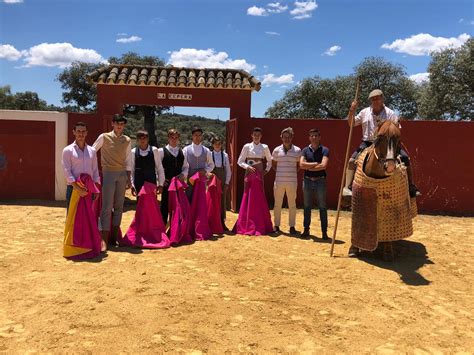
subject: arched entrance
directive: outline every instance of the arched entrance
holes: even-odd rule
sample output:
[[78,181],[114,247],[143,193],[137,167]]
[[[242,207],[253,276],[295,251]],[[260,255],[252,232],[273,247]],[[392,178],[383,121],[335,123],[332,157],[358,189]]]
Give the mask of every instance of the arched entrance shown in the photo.
[[238,140],[237,121],[250,120],[251,104],[251,92],[260,90],[261,84],[255,77],[242,70],[224,69],[207,69],[126,65],[116,65],[112,64],[103,67],[89,74],[88,79],[97,86],[97,111],[95,118],[96,128],[101,132],[109,130],[112,116],[123,111],[125,104],[173,106],[230,108],[230,119],[227,124],[227,131],[226,135],[227,149],[232,164],[231,205],[232,209],[236,211],[237,205],[236,198],[241,192],[237,183],[241,177],[237,168],[238,149],[237,144]]

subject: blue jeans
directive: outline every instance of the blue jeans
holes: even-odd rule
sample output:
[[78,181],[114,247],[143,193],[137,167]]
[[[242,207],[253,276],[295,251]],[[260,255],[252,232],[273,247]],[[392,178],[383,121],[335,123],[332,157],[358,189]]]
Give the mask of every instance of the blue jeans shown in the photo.
[[327,212],[326,199],[326,178],[322,178],[314,180],[312,180],[305,178],[303,181],[304,205],[304,223],[303,221],[304,228],[309,228],[311,223],[311,217],[312,203],[314,194],[316,194],[317,200],[317,204],[319,208],[321,225],[321,229],[322,233],[326,233],[328,224]]

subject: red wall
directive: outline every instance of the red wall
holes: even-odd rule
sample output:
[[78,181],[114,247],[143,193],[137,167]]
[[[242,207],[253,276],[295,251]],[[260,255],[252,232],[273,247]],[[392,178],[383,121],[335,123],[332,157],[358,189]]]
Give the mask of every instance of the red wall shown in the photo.
[[0,167],[0,198],[4,199],[33,198],[55,200],[55,122],[35,121],[0,120],[0,152],[4,157],[6,163],[4,167]]
[[[423,194],[418,200],[418,205],[420,212],[457,214],[464,215],[474,215],[474,160],[470,157],[474,151],[474,122],[405,121],[402,124],[402,139],[408,150],[414,167],[415,182]],[[337,208],[337,202],[349,129],[346,120],[284,119],[255,119],[239,120],[238,124],[237,145],[239,154],[243,145],[251,140],[250,136],[252,128],[256,126],[263,128],[263,142],[269,145],[271,151],[281,143],[280,133],[283,128],[290,126],[295,130],[294,144],[302,148],[308,144],[308,131],[312,128],[320,128],[323,144],[330,148],[330,157],[328,171],[328,204],[330,208]],[[269,201],[273,202],[273,191],[274,171],[265,177],[266,194]],[[242,194],[243,169],[238,167],[236,193],[239,202]],[[352,139],[352,147],[354,150],[361,140],[361,128],[355,126]],[[302,206],[302,188],[300,183],[298,190],[297,205]],[[237,160],[238,155],[232,159]]]

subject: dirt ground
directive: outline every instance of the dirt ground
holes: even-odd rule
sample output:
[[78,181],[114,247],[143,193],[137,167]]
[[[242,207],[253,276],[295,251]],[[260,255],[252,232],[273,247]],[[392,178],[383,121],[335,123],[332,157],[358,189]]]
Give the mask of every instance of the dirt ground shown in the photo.
[[[415,222],[415,234],[408,240],[397,244],[398,255],[393,263],[381,261],[377,256],[367,256],[360,260],[346,257],[350,235],[350,213],[342,212],[334,258],[328,257],[330,245],[315,237],[311,240],[303,240],[283,235],[276,237],[255,237],[228,235],[215,240],[164,250],[139,250],[119,248],[110,252],[102,260],[79,262],[66,261],[62,256],[62,236],[66,210],[59,203],[31,202],[0,203],[0,351],[12,352],[151,353],[173,352],[194,353],[397,353],[472,353],[474,349],[474,294],[473,290],[474,218],[463,218],[420,215]],[[126,229],[133,217],[134,210],[125,213],[121,228]],[[318,235],[319,217],[315,211],[313,234]],[[330,236],[336,212],[329,211]],[[302,225],[302,211],[298,210],[298,226]],[[237,216],[229,214],[229,226]],[[285,231],[289,228],[284,223],[281,230]],[[288,219],[284,211],[283,223]]]

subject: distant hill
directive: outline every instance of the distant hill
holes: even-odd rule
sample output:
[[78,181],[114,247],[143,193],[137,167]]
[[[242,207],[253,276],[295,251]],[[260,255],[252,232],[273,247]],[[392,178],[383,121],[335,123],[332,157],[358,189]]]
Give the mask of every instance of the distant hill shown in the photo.
[[[159,147],[163,146],[167,144],[167,131],[172,128],[177,129],[181,136],[181,146],[183,146],[191,143],[191,131],[194,126],[198,126],[204,131],[204,140],[203,144],[206,146],[210,146],[210,141],[213,136],[218,135],[225,141],[225,122],[217,119],[210,119],[205,117],[192,115],[193,116],[169,113],[165,113],[155,118],[156,128],[156,134]],[[144,119],[139,117],[135,118],[131,118],[130,117],[124,133],[134,139],[136,131],[143,128],[144,124]]]

